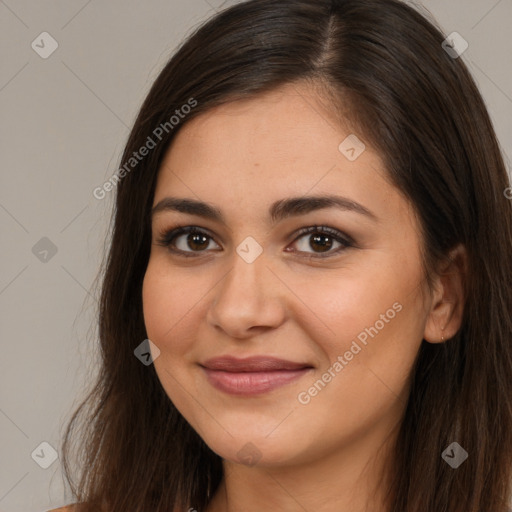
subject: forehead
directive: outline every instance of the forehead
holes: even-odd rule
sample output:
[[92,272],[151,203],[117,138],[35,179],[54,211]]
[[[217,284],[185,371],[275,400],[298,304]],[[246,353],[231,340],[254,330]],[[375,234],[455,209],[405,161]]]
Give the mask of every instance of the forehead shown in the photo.
[[177,148],[170,160],[177,158],[183,150],[193,150],[192,158],[203,161],[213,157],[217,161],[227,160],[230,166],[239,162],[248,163],[255,167],[262,166],[273,166],[282,161],[291,164],[321,158],[320,164],[325,161],[332,161],[338,157],[339,152],[338,147],[344,133],[350,134],[350,128],[342,128],[334,120],[325,99],[321,98],[312,88],[305,85],[288,84],[275,90],[253,98],[229,103],[214,108],[186,123],[177,135],[171,147]]
[[[285,197],[312,194],[340,194],[361,203],[384,208],[389,201],[399,199],[399,192],[389,184],[381,158],[365,140],[363,134],[351,132],[350,124],[340,125],[329,110],[329,104],[309,87],[293,84],[251,99],[228,103],[210,110],[193,119],[182,127],[168,149],[159,172],[154,204],[169,194],[203,200],[226,207],[260,208]],[[355,135],[366,147],[355,160],[351,161],[339,147],[346,148],[345,140],[353,141]]]

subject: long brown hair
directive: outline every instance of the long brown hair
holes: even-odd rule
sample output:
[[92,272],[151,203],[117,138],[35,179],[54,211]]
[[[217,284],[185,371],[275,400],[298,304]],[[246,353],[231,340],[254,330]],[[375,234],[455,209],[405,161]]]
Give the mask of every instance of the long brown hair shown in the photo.
[[[122,156],[122,164],[151,139],[155,144],[137,164],[116,176],[116,198],[108,257],[101,271],[102,286],[99,307],[99,345],[101,360],[94,385],[67,425],[62,449],[65,475],[81,511],[169,512],[180,507],[203,511],[223,476],[221,458],[210,450],[168,399],[152,365],[144,366],[134,355],[134,349],[147,338],[142,313],[142,283],[150,252],[151,234],[150,213],[158,170],[171,141],[185,123],[215,106],[239,99],[253,98],[282,85],[303,82],[319,85],[334,114],[345,116],[383,157],[391,182],[409,198],[420,220],[425,256],[425,277],[430,278],[444,255],[460,242],[468,251],[467,294],[462,325],[456,336],[438,345],[423,341],[412,376],[412,386],[394,454],[390,512],[503,512],[512,491],[512,202],[503,195],[509,184],[501,150],[482,97],[461,57],[453,59],[441,45],[446,36],[428,16],[397,0],[249,0],[222,11],[193,33],[173,55],[153,85],[140,110]],[[442,451],[456,440],[470,455],[456,471],[441,458]],[[71,475],[71,438],[77,442],[78,485]],[[182,114],[176,124],[168,121],[178,109]]]

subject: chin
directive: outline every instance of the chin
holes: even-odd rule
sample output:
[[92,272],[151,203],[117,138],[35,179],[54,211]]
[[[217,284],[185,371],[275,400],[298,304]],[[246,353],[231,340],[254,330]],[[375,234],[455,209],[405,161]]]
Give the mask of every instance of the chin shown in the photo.
[[275,426],[268,428],[263,435],[255,429],[240,429],[228,428],[229,433],[223,430],[222,434],[216,431],[216,435],[206,435],[202,437],[211,450],[221,457],[232,462],[249,466],[269,467],[287,465],[303,457],[308,451],[310,444],[306,442],[307,437],[303,435],[292,436],[284,432],[269,434]]

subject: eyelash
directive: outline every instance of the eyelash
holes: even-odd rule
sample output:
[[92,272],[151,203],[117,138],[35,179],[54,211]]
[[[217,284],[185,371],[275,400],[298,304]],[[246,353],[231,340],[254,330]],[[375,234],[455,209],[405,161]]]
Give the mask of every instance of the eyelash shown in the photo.
[[[326,256],[320,255],[323,253],[312,253],[308,256],[302,256],[309,259],[319,259],[332,257],[349,248],[355,247],[355,243],[352,238],[336,229],[325,226],[319,226],[315,225],[309,227],[303,228],[298,231],[292,243],[294,243],[302,237],[309,234],[322,234],[327,235],[343,245],[334,251],[329,251]],[[196,226],[178,226],[160,233],[157,242],[158,245],[165,247],[171,252],[179,256],[188,257],[198,257],[199,254],[207,251],[184,251],[174,248],[172,243],[174,239],[183,234],[201,234],[215,241],[209,234],[202,229]],[[305,251],[298,251],[299,253]]]

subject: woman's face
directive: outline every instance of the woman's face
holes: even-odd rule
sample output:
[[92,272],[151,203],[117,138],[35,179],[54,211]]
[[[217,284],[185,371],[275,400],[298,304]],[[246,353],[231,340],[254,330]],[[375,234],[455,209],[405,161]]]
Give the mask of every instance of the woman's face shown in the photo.
[[[362,447],[373,453],[400,420],[408,390],[408,379],[423,336],[429,307],[420,256],[419,226],[407,201],[384,177],[383,162],[368,144],[362,152],[350,133],[334,124],[309,88],[289,85],[259,98],[216,108],[187,123],[175,138],[159,172],[153,205],[151,253],[143,285],[144,318],[148,337],[161,351],[153,363],[163,388],[180,412],[211,448],[223,458],[251,465],[293,465]],[[160,240],[176,226],[196,226],[200,232],[167,237],[168,247]],[[322,201],[328,196],[339,197],[339,203]]]

